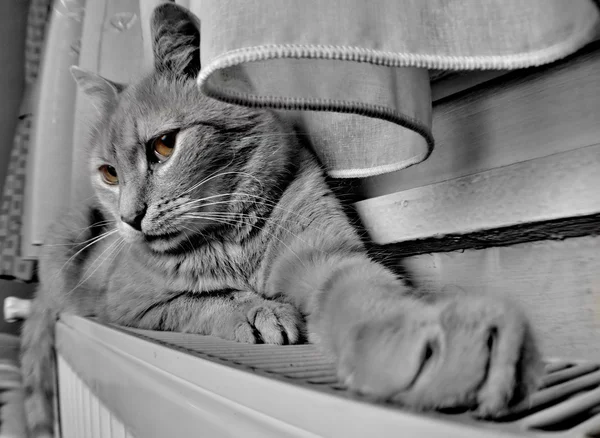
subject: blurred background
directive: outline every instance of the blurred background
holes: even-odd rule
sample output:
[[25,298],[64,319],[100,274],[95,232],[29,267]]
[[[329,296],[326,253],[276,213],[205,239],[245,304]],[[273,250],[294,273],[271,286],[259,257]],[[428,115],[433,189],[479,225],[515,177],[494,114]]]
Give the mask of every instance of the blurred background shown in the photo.
[[[20,110],[25,88],[25,47],[27,27],[27,17],[30,0],[1,0],[0,5],[0,28],[4,36],[0,40],[0,132],[3,139],[0,143],[0,194],[3,190],[9,163],[10,154],[13,147],[13,140],[20,114]],[[16,296],[22,298],[29,298],[33,292],[34,284],[14,281],[0,277],[0,301],[9,296]],[[0,318],[0,333],[18,333],[20,323],[7,324],[4,318]]]

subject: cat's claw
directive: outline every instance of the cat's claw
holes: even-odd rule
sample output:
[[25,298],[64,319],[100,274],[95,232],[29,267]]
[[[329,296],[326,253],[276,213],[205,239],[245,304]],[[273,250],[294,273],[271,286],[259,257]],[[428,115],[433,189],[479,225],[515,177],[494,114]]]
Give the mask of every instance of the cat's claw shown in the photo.
[[506,412],[509,407],[527,397],[535,388],[542,369],[542,363],[527,321],[517,308],[506,302],[489,298],[462,297],[427,307],[420,313],[410,312],[382,321],[366,323],[356,327],[346,342],[339,358],[338,373],[340,378],[350,389],[374,399],[398,401],[409,407],[420,409],[461,407],[475,410],[477,415],[484,417],[497,417]]

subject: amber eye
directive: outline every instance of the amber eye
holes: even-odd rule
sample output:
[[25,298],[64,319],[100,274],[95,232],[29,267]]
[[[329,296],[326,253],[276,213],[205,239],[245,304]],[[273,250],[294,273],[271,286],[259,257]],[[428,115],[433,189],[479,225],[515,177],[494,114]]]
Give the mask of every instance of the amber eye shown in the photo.
[[153,151],[158,160],[162,162],[167,160],[172,154],[176,143],[177,134],[176,132],[172,132],[163,135],[153,140],[152,145]]
[[116,170],[113,166],[107,165],[103,165],[99,167],[99,170],[105,183],[109,184],[110,185],[117,185],[119,181],[118,175]]

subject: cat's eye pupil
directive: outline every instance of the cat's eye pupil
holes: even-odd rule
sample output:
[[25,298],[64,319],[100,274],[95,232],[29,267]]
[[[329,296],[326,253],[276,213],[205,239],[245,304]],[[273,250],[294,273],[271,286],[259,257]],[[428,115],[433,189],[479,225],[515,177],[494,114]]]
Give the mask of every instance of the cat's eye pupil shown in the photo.
[[173,148],[174,146],[175,140],[175,136],[171,134],[167,134],[162,136],[161,135],[160,141],[161,139],[162,144],[170,148]]

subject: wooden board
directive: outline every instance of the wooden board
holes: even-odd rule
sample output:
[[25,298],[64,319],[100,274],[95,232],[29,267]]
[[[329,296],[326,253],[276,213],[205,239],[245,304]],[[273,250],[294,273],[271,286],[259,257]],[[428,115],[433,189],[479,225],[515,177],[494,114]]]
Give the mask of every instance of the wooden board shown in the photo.
[[540,242],[479,250],[421,255],[404,259],[403,263],[417,284],[429,289],[440,290],[444,289],[461,290],[470,293],[510,296],[523,305],[530,317],[543,343],[543,349],[546,356],[574,359],[581,358],[600,361],[600,237],[582,237],[559,242]]
[[600,74],[600,42],[596,42],[580,53],[560,62],[545,67],[515,71],[482,85],[440,101],[433,107],[433,132],[436,144],[433,154],[424,162],[403,170],[367,179],[362,184],[365,197],[374,197],[435,183],[598,143],[600,136]]
[[444,182],[416,188],[380,197],[358,202],[356,206],[366,228],[375,242],[383,244],[424,239],[439,236],[464,234],[526,224],[534,226],[539,222],[594,215],[600,212],[600,144],[515,164]]

